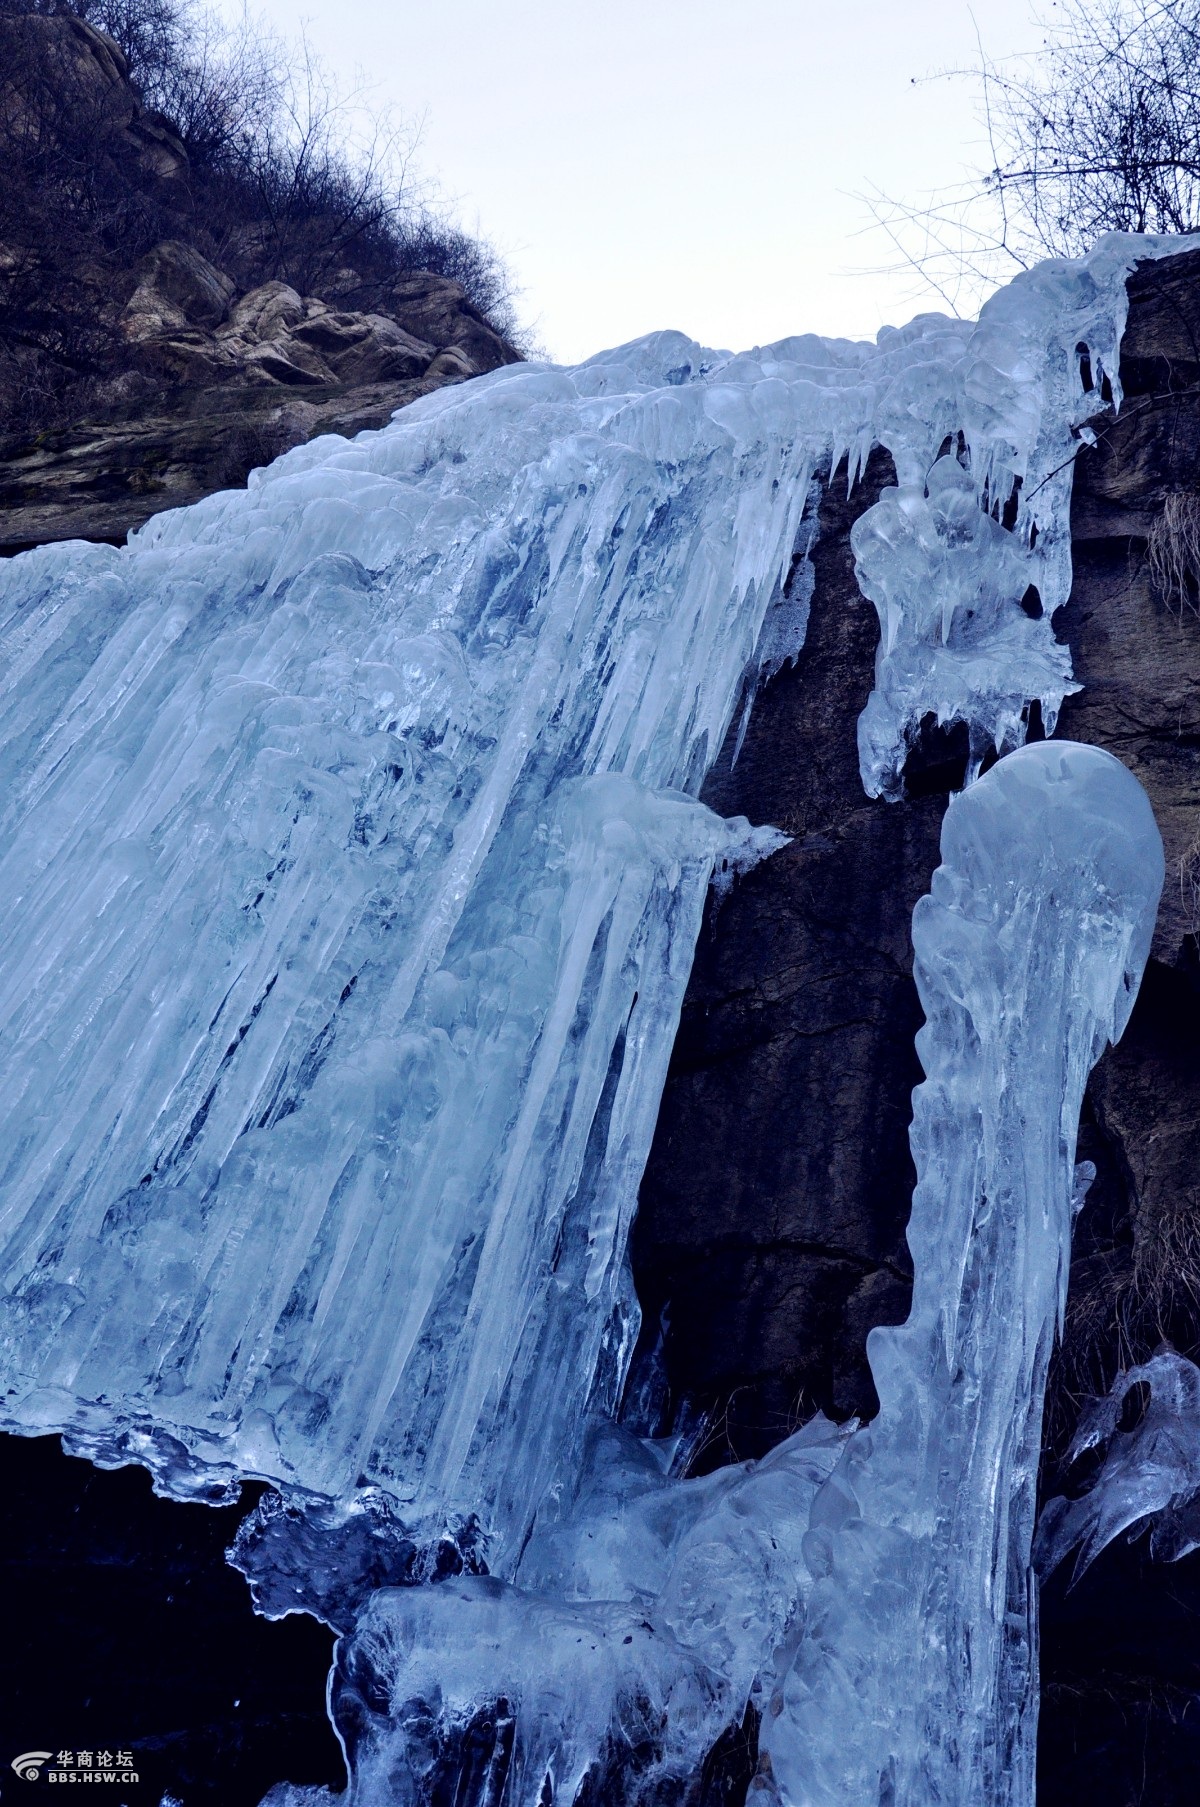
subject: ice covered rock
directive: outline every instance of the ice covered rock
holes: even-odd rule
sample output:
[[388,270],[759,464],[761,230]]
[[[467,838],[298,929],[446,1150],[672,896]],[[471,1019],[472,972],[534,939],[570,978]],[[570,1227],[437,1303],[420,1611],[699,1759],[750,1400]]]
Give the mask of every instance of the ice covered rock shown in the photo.
[[[1150,1360],[1119,1375],[1108,1395],[1085,1408],[1067,1454],[1071,1464],[1093,1451],[1104,1450],[1099,1470],[1078,1497],[1055,1496],[1046,1502],[1038,1526],[1034,1555],[1040,1572],[1046,1576],[1076,1549],[1075,1577],[1079,1578],[1105,1546],[1127,1530],[1133,1537],[1149,1525],[1152,1556],[1174,1562],[1200,1546],[1200,1368],[1174,1350],[1164,1346]],[[1127,1400],[1136,1404],[1144,1393],[1143,1409],[1130,1428],[1121,1428]]]
[[1063,697],[1073,691],[1069,650],[1054,638],[1051,621],[1071,590],[1070,499],[1073,458],[1093,436],[1086,423],[1109,399],[1120,406],[1119,345],[1126,313],[1125,278],[1134,258],[1161,255],[1192,241],[1137,239],[1112,233],[1082,262],[1052,259],[1021,275],[986,301],[975,326],[928,316],[901,335],[881,335],[879,369],[889,382],[877,405],[877,436],[894,454],[899,482],[855,526],[853,541],[861,587],[879,612],[881,633],[875,688],[858,726],[863,784],[871,795],[898,796],[905,753],[926,714],[942,725],[963,721],[970,729],[973,771],[990,745],[1002,752],[1024,743],[1029,702],[1037,698],[1046,732],[1052,732]]

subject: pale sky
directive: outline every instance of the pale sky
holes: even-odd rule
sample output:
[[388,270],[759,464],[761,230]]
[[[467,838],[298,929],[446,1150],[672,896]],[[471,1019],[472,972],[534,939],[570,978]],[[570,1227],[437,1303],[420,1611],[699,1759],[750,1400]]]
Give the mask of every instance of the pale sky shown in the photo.
[[[916,201],[985,159],[968,82],[923,80],[939,70],[971,64],[976,56],[976,19],[993,58],[1029,49],[1040,39],[1027,0],[989,11],[958,0],[607,0],[302,0],[309,38],[342,79],[364,73],[378,99],[423,122],[419,161],[468,228],[480,227],[504,253],[520,288],[518,310],[550,356],[571,362],[650,330],[675,326],[706,344],[739,349],[805,330],[862,338],[938,303],[899,267],[861,196],[873,188]],[[284,0],[258,0],[253,8],[290,33],[301,15]]]

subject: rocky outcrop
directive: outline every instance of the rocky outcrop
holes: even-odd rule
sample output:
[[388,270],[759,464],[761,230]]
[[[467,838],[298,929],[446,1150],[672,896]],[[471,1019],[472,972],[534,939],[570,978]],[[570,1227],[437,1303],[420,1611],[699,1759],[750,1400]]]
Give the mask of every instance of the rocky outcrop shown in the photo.
[[188,156],[176,127],[164,116],[145,107],[130,82],[128,62],[115,40],[83,19],[70,14],[31,13],[5,19],[7,66],[0,70],[0,118],[13,136],[43,128],[44,116],[29,82],[16,73],[25,59],[12,55],[14,33],[28,44],[39,73],[38,89],[49,89],[72,110],[89,114],[89,129],[111,139],[118,154],[122,153],[151,181],[167,183],[183,181],[188,171]]
[[420,337],[397,317],[342,310],[273,281],[236,298],[233,282],[186,245],[166,241],[143,262],[121,321],[130,349],[129,370],[109,387],[111,399],[95,416],[42,434],[0,436],[0,554],[67,537],[118,542],[157,511],[194,502],[213,490],[243,484],[249,472],[298,443],[328,431],[346,435],[385,425],[396,409],[446,383],[460,381],[515,360],[519,355],[470,305],[460,285],[438,275],[416,274],[398,283],[397,312],[428,336]]
[[[476,375],[513,359],[513,350],[467,303],[464,291],[454,282],[426,273],[401,279],[394,294],[396,315],[340,309],[317,296],[304,297],[278,279],[258,286],[236,299],[236,284],[192,247],[174,241],[163,241],[138,266],[135,287],[121,318],[122,334],[132,348],[135,366],[149,374],[200,387],[226,383],[311,388],[407,381],[428,375],[439,380]],[[429,336],[410,329],[418,324]]]

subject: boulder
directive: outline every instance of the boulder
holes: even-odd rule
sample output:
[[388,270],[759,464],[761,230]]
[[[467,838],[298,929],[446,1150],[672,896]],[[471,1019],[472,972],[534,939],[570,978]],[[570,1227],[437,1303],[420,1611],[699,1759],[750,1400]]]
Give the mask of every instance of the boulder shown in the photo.
[[248,291],[230,310],[226,331],[229,335],[239,337],[251,344],[273,339],[305,316],[305,303],[295,290],[282,281],[272,281]]
[[391,297],[395,312],[410,331],[440,351],[452,346],[458,348],[470,363],[474,372],[485,372],[513,361],[518,354],[470,303],[462,286],[453,280],[426,272],[416,272],[402,277],[392,286]]
[[286,333],[251,347],[237,362],[237,375],[245,380],[303,386],[333,386],[337,380],[330,366],[310,347]]
[[451,379],[463,380],[481,373],[463,349],[457,345],[453,345],[440,352],[433,358],[428,367],[428,374]]
[[173,386],[201,389],[236,376],[242,368],[242,363],[208,334],[173,323],[162,314],[157,313],[139,317],[145,321],[160,320],[164,323],[158,331],[149,331],[135,341],[137,370],[163,380]]
[[225,319],[236,288],[231,279],[190,246],[169,239],[156,245],[134,272],[136,285],[120,319],[121,334],[137,349],[137,365],[174,383],[205,385],[233,375],[238,360],[212,338],[210,329]]
[[232,279],[213,265],[194,248],[176,240],[163,240],[139,264],[135,272],[136,286],[124,313],[130,337],[147,336],[144,331],[132,329],[135,323],[157,317],[172,317],[191,327],[214,328],[226,319],[237,288]]
[[434,346],[417,339],[385,315],[324,310],[292,326],[289,332],[290,343],[314,350],[342,382],[373,382],[411,378],[423,374],[434,355]]

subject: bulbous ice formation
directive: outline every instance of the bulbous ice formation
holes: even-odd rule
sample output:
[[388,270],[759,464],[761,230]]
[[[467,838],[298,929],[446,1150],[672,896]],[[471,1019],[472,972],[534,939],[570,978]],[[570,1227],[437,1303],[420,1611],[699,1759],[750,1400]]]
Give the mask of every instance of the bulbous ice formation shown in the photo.
[[950,804],[942,834],[942,863],[913,918],[917,982],[927,1021],[917,1040],[926,1078],[915,1094],[911,1141],[918,1177],[908,1237],[916,1269],[912,1313],[903,1328],[874,1330],[868,1348],[881,1406],[878,1418],[854,1439],[814,1505],[803,1551],[814,1579],[799,1649],[764,1723],[764,1742],[779,1792],[791,1807],[996,1807],[1032,1804],[1036,1684],[1035,1604],[1030,1557],[1046,1366],[1064,1303],[1076,1185],[1073,1154],[1085,1081],[1104,1045],[1123,1031],[1147,956],[1163,877],[1162,843],[1142,787],[1110,753],[1066,742],[1044,742],[1013,753]]

